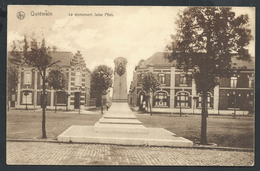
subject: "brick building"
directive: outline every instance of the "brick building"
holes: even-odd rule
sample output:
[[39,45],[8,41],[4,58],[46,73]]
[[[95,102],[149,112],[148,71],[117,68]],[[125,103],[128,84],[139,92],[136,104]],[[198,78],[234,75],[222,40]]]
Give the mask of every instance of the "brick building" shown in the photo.
[[[53,61],[61,60],[62,61],[56,64],[61,68],[61,70],[64,74],[66,79],[65,90],[56,92],[46,84],[47,100],[47,109],[54,109],[55,105],[55,98],[57,92],[57,109],[78,109],[80,104],[81,108],[89,106],[90,90],[90,69],[86,68],[86,64],[82,56],[79,51],[74,55],[70,52],[52,51],[51,54]],[[40,78],[40,74],[37,69],[27,65],[19,66],[19,83],[17,87],[17,94],[15,108],[20,108],[24,109],[27,103],[28,109],[34,109],[41,108],[42,86],[42,79]],[[51,68],[47,68],[47,76],[51,69]],[[25,92],[29,92],[26,97]],[[10,51],[7,55],[11,55]]]
[[[152,111],[156,112],[160,112],[183,113],[201,113],[201,106],[202,96],[196,92],[196,88],[195,81],[192,77],[192,73],[189,71],[186,73],[181,69],[176,68],[176,61],[170,62],[163,56],[165,56],[164,52],[158,52],[146,60],[141,60],[136,67],[133,76],[133,80],[130,87],[129,96],[129,102],[132,107],[137,107],[142,110],[143,102],[146,101],[145,96],[146,92],[142,88],[141,81],[142,83],[142,74],[146,72],[153,72],[161,83],[160,89],[153,94],[149,95],[151,96]],[[220,85],[216,86],[211,92],[208,92],[207,106],[209,114],[231,114],[233,113],[245,115],[249,113],[254,113],[254,62],[238,61],[235,56],[233,56],[231,69],[232,75],[228,78],[219,78]]]

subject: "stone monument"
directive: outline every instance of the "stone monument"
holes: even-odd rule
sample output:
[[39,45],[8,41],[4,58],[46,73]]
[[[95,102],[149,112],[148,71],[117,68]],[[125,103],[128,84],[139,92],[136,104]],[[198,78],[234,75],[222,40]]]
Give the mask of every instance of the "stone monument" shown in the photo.
[[127,102],[127,76],[126,67],[127,61],[126,59],[122,57],[119,57],[114,60],[115,65],[114,72],[114,78],[113,91],[113,95],[112,102]]
[[142,124],[132,112],[129,107],[127,103],[127,74],[126,69],[127,59],[126,59],[122,57],[119,57],[114,60],[115,65],[114,72],[114,79],[113,90],[112,105],[109,109],[108,113],[95,124],[94,130],[97,132],[113,132],[134,133],[148,133],[148,129],[142,125]]
[[[58,142],[72,142],[95,143],[111,144],[128,145],[142,145],[155,146],[188,147],[192,147],[194,143],[182,137],[175,136],[175,134],[168,131],[163,128],[147,128],[141,123],[130,109],[127,102],[127,76],[126,67],[127,61],[124,57],[119,57],[114,60],[115,64],[114,77],[113,92],[112,105],[104,116],[97,121],[94,126],[80,125],[73,125],[66,130],[58,136]],[[86,113],[89,111],[82,111],[81,113]]]

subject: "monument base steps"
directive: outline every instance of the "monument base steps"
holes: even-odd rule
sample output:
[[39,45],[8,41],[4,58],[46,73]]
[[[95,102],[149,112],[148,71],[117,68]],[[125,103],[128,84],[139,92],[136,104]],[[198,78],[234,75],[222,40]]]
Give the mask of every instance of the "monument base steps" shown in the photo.
[[124,133],[139,133],[144,134],[148,133],[148,129],[142,125],[130,124],[106,124],[98,122],[94,126],[94,131],[99,132],[106,132],[119,133],[117,132]]
[[104,116],[93,126],[72,126],[65,131],[57,137],[59,142],[70,142],[93,143],[113,144],[126,145],[134,145],[157,146],[187,147],[192,147],[193,143],[186,139],[181,137],[177,137],[172,133],[162,128],[147,128],[141,124],[141,123],[129,108],[127,101],[126,65],[127,61],[124,57],[119,57],[114,60],[115,64],[114,81],[113,90],[113,96],[112,105]]
[[137,125],[141,125],[141,122],[139,120],[135,119],[115,119],[111,118],[113,119],[108,119],[104,117],[103,119],[102,117],[99,121],[99,123],[106,124],[124,124]]
[[74,125],[70,127],[60,135],[58,137],[58,141],[61,142],[87,143],[110,144],[123,145],[127,145],[150,146],[156,146],[179,147],[193,147],[193,142],[181,137],[177,137],[172,133],[162,128],[147,128],[148,133],[143,134],[137,133],[103,132],[96,132],[94,126],[78,126]]
[[120,145],[133,145],[156,146],[184,147],[193,147],[193,142],[181,137],[176,137],[175,134],[168,131],[162,128],[148,128],[142,125],[142,124],[133,113],[129,108],[127,103],[113,103],[113,104],[106,114],[93,126],[78,126],[74,125],[70,127],[60,135],[58,137],[58,141],[61,142],[89,143],[115,144]]

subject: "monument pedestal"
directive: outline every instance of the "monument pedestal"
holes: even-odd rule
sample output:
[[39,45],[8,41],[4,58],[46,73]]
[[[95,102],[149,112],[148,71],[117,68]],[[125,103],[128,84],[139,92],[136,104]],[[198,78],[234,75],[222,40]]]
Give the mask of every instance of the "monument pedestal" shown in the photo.
[[113,102],[112,106],[109,109],[108,113],[103,116],[94,126],[94,131],[99,132],[108,132],[135,133],[148,133],[148,129],[144,126],[142,124],[137,118],[136,116],[132,114],[132,112],[129,108],[127,103],[119,103]]
[[162,128],[146,128],[137,118],[129,108],[127,102],[126,73],[126,64],[127,62],[125,58],[120,57],[115,60],[115,68],[113,96],[113,101],[112,105],[104,116],[93,126],[77,126],[73,125],[57,137],[59,142],[70,142],[93,143],[115,144],[124,145],[137,145],[160,146],[183,147],[193,147],[193,142],[181,137],[174,137],[176,135]]

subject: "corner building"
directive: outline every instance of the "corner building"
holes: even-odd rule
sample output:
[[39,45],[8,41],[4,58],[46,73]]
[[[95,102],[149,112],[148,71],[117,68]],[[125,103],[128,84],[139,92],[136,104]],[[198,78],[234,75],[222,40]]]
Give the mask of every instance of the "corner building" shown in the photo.
[[[90,69],[86,68],[86,64],[79,50],[74,56],[72,52],[51,51],[52,61],[56,61],[61,60],[57,64],[61,69],[66,78],[66,82],[64,90],[57,92],[47,85],[49,84],[46,82],[46,90],[47,102],[46,109],[55,109],[55,101],[57,101],[57,109],[65,110],[66,109],[72,110],[81,108],[82,109],[89,106],[90,92]],[[42,80],[39,71],[35,68],[31,66],[25,65],[19,66],[19,83],[17,87],[17,95],[16,101],[15,108],[21,109],[25,109],[27,104],[28,109],[37,109],[41,108],[42,90]],[[49,68],[46,70],[48,75],[52,68]],[[25,94],[26,91],[29,92],[27,96]],[[10,51],[7,55],[11,55]]]
[[[202,105],[202,95],[196,91],[196,86],[195,81],[192,77],[192,71],[185,72],[181,69],[176,68],[176,61],[170,62],[165,58],[165,52],[158,52],[146,60],[141,60],[136,67],[133,73],[133,80],[130,87],[129,96],[129,103],[131,107],[139,108],[139,110],[143,110],[145,105],[148,110],[145,96],[146,92],[142,88],[142,74],[148,72],[154,73],[161,84],[160,89],[151,95],[152,112],[179,113],[200,114],[201,113]],[[237,61],[235,54],[232,58],[231,73],[231,77],[227,78],[219,78],[219,83],[212,91],[208,92],[207,106],[209,114],[232,114],[235,112],[239,115],[246,115],[250,113],[254,113],[254,62]]]

